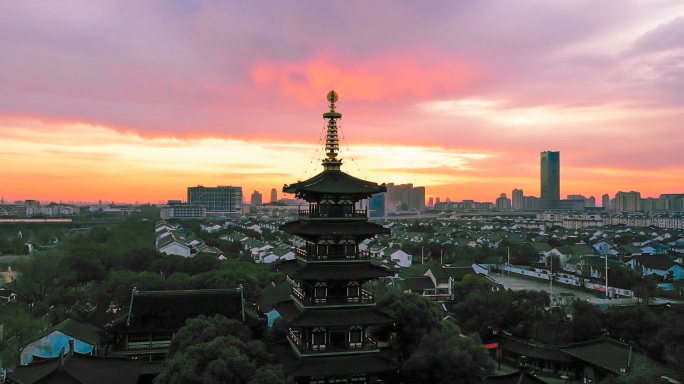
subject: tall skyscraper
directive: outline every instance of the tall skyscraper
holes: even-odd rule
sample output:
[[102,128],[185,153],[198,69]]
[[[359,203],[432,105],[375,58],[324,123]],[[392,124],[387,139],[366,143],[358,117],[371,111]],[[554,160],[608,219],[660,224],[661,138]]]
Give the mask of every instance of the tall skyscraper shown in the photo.
[[441,201],[440,197],[436,197],[435,202],[435,204],[437,204],[441,203]]
[[603,206],[605,210],[609,210],[610,208],[610,197],[608,194],[604,194],[602,197],[602,208]]
[[428,206],[432,207],[434,206],[434,202],[433,197],[430,197],[428,202]]
[[188,187],[188,196],[187,201],[189,205],[198,205],[206,207],[208,213],[219,213],[242,212],[242,199],[243,201],[242,187],[225,186],[211,187],[206,187],[199,185],[196,187]]
[[274,187],[271,191],[271,203],[276,203],[278,202],[277,191]]
[[262,194],[255,190],[251,196],[251,205],[253,206],[262,205],[263,201],[262,200]]
[[524,208],[524,197],[523,190],[515,189],[512,192],[512,209],[517,210],[523,210]]
[[541,196],[540,203],[541,209],[551,209],[557,206],[558,202],[560,199],[560,153],[558,152],[546,151],[541,153]]

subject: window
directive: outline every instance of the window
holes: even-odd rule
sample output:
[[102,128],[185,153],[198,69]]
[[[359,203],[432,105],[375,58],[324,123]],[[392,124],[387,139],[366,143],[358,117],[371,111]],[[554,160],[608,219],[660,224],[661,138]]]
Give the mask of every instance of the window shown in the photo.
[[350,297],[355,297],[359,296],[359,287],[357,286],[349,286],[347,289],[347,295]]
[[357,348],[362,346],[362,332],[358,330],[354,331],[350,331],[349,334],[349,347],[352,348]]
[[313,336],[313,344],[320,345],[326,344],[325,343],[325,338],[326,334],[321,332],[322,333],[314,333]]

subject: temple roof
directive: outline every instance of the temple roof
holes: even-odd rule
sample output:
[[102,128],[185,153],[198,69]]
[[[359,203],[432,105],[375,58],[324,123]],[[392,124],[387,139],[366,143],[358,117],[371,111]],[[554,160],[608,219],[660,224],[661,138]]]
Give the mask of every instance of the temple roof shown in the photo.
[[283,186],[283,193],[308,194],[357,194],[370,195],[388,191],[385,185],[379,185],[376,183],[359,179],[339,170],[326,170],[307,180]]
[[561,347],[561,350],[571,356],[586,362],[605,369],[610,372],[620,374],[622,369],[628,369],[629,357],[631,354],[631,349],[629,345],[610,339],[605,338],[578,343],[570,344],[566,347]]
[[284,224],[279,227],[280,230],[294,235],[303,236],[322,236],[326,235],[337,236],[373,236],[378,234],[391,233],[391,230],[380,225],[368,222],[330,222],[316,221],[318,222],[297,220]]
[[291,369],[290,374],[295,377],[330,376],[342,376],[367,373],[375,373],[391,371],[399,369],[399,365],[384,357],[379,354],[367,354],[367,355],[348,357],[312,358],[302,360]]
[[367,263],[346,265],[330,264],[308,264],[291,275],[290,278],[300,280],[356,280],[373,279],[383,277],[391,276],[395,273],[382,266],[378,266]]
[[60,357],[56,357],[16,367],[13,373],[8,376],[8,382],[25,384],[42,383],[55,383],[66,384],[70,383],[87,384],[124,384],[128,383],[135,384],[138,380],[144,360],[132,360],[124,358],[93,356],[71,352],[63,355],[61,362]]
[[206,290],[133,291],[127,322],[129,331],[176,331],[184,325],[186,320],[202,315],[212,317],[218,314],[223,315],[230,319],[242,319],[242,296],[239,289],[204,289]]
[[272,306],[287,323],[288,327],[313,327],[320,326],[324,327],[337,326],[370,325],[389,323],[393,321],[390,316],[374,308],[331,310],[309,310],[303,311],[292,302],[294,301],[291,300],[278,303]]

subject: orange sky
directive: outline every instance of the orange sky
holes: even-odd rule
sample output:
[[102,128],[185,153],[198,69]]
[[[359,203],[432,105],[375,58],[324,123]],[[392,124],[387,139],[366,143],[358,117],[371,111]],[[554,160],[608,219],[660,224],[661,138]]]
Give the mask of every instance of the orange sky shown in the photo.
[[185,198],[187,186],[240,185],[246,197],[256,189],[269,196],[270,190],[320,172],[317,141],[324,126],[325,94],[333,87],[340,95],[338,111],[343,114],[345,171],[378,182],[411,183],[426,186],[428,197],[490,201],[516,187],[539,196],[539,151],[561,150],[561,194],[595,195],[633,189],[647,196],[684,191],[684,97],[684,6],[679,2],[622,0],[599,2],[581,0],[559,3],[541,1],[491,2],[434,2],[429,7],[414,2],[372,3],[276,2],[272,4],[139,1],[72,1],[70,5],[23,1],[4,6],[0,21],[0,192],[6,201],[22,199],[140,202]]

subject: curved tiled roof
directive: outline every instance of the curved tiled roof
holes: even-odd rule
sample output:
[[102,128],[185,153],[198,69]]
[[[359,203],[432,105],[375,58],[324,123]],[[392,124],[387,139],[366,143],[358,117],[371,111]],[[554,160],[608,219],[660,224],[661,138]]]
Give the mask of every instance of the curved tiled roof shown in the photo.
[[371,325],[379,324],[383,324],[392,322],[392,318],[388,315],[374,308],[334,310],[310,310],[302,311],[296,306],[292,300],[281,302],[273,305],[273,307],[282,317],[286,322],[289,327],[312,327],[321,326],[325,327],[334,326]]
[[395,273],[382,266],[378,266],[367,263],[362,264],[342,265],[314,265],[310,264],[298,270],[290,276],[293,279],[304,280],[309,279],[332,280],[355,280],[374,279],[380,277],[392,276]]
[[384,357],[379,354],[369,354],[360,356],[346,357],[316,358],[312,358],[300,361],[291,371],[290,374],[295,377],[330,376],[343,376],[364,373],[375,373],[391,371],[399,369],[399,365]]
[[622,369],[628,369],[630,350],[630,345],[606,338],[579,343],[571,344],[566,347],[561,347],[561,350],[571,356],[586,362],[605,369],[613,373],[620,374]]
[[326,170],[307,180],[284,186],[283,193],[318,193],[341,194],[367,194],[369,195],[388,191],[384,185],[359,179],[339,170]]
[[279,226],[280,230],[294,235],[305,236],[320,236],[324,235],[339,236],[373,236],[378,234],[391,233],[390,229],[384,227],[380,225],[368,222],[331,222],[333,223],[319,221],[315,222],[311,221],[304,221],[298,220]]

